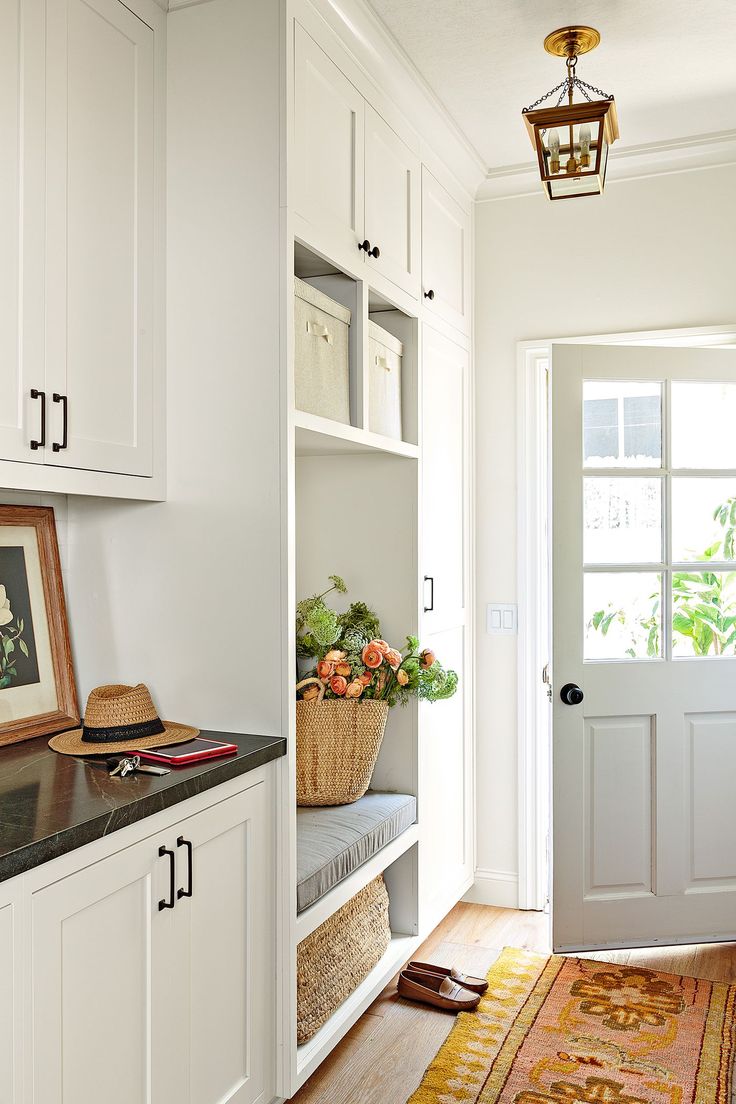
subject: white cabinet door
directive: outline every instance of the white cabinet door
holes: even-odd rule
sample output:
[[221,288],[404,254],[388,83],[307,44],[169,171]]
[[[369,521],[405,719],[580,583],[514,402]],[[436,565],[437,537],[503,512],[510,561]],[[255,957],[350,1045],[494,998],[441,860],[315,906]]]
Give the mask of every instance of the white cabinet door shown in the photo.
[[421,804],[420,823],[420,886],[423,932],[436,925],[466,889],[472,873],[472,791],[470,732],[466,714],[467,638],[465,600],[467,525],[466,440],[468,352],[424,324],[422,328],[421,555],[424,579],[424,608],[421,637],[423,645],[432,649],[444,665],[457,671],[460,678],[458,693],[447,701],[420,705],[419,767]]
[[422,175],[422,286],[425,305],[440,317],[465,332],[469,329],[470,294],[470,218],[468,212],[463,210],[428,170],[423,166]]
[[50,443],[44,452],[47,464],[135,475],[152,475],[153,275],[154,156],[153,31],[116,0],[60,0],[46,5],[46,381]]
[[21,1084],[22,1027],[23,1021],[20,985],[24,960],[21,947],[22,927],[19,898],[7,884],[0,887],[0,1101],[4,1104],[20,1104],[23,1098]]
[[456,670],[460,679],[457,693],[448,701],[420,704],[419,782],[421,798],[420,847],[421,931],[432,930],[460,897],[472,875],[472,848],[471,753],[465,721],[465,628],[459,627],[423,636],[422,645],[433,649],[445,667]]
[[0,176],[0,459],[42,463],[44,458],[44,448],[31,446],[31,441],[40,442],[43,438],[42,420],[43,402],[40,394],[33,398],[30,391],[44,392],[44,375],[42,294],[43,284],[40,262],[42,258],[43,196],[43,60],[40,3],[0,0],[0,146],[3,152]]
[[182,1034],[180,982],[186,945],[177,937],[176,908],[159,910],[159,900],[169,900],[170,855],[158,856],[159,839],[152,837],[33,893],[32,905],[33,1094],[27,1098],[35,1104],[152,1104],[172,1104],[186,1099],[186,1071],[179,1057]]
[[297,22],[295,26],[294,147],[293,202],[296,213],[314,228],[314,236],[335,261],[343,258],[354,265],[359,256],[358,245],[363,241],[364,221],[364,102],[362,96]]
[[423,628],[425,632],[435,632],[464,623],[464,577],[466,510],[465,474],[465,410],[468,367],[468,352],[425,325],[422,334],[422,522],[421,553],[424,581],[424,603]]
[[[189,1060],[190,1104],[252,1104],[272,1097],[274,1052],[273,997],[275,986],[272,901],[273,883],[269,881],[271,837],[266,817],[264,784],[259,784],[181,823],[177,842],[180,896],[176,911],[187,926],[189,1010],[185,1052]],[[186,865],[192,851],[191,880]]]
[[373,248],[379,248],[379,256],[366,255],[366,262],[400,287],[416,297],[419,291],[419,226],[420,160],[373,108],[365,104],[365,234]]

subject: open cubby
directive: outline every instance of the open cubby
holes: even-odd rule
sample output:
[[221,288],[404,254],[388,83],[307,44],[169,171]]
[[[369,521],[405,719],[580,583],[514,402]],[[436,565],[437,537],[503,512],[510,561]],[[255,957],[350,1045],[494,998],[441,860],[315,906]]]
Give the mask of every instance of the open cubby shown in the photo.
[[[418,320],[401,311],[384,296],[378,295],[367,281],[348,275],[328,259],[299,242],[294,243],[294,274],[305,282],[350,310],[349,353],[350,425],[297,409],[293,413],[297,455],[307,455],[367,451],[385,452],[412,458],[418,456]],[[375,432],[370,423],[370,322],[374,322],[403,344],[401,392],[402,430],[400,439]]]

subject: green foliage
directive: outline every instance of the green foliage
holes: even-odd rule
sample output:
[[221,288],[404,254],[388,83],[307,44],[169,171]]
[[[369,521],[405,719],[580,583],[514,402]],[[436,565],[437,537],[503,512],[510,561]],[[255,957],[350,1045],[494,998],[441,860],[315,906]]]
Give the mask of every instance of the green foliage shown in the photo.
[[341,647],[346,648],[348,639],[355,640],[362,639],[361,649],[371,640],[380,637],[381,630],[379,620],[375,613],[364,602],[353,602],[346,612],[338,617],[340,632]]
[[[733,654],[736,650],[736,602],[732,590],[736,572],[690,571],[675,571],[672,577],[673,633],[689,640],[695,656]],[[628,622],[626,611],[612,607],[595,611],[588,625],[605,636],[614,622],[631,630],[632,646],[625,652],[634,659],[638,655],[637,644],[643,631],[646,635],[646,655],[650,657],[660,656],[659,621],[660,594],[651,595],[652,605],[651,613]],[[713,518],[722,527],[723,535],[698,556],[696,562],[733,561],[736,541],[736,497],[731,497],[713,511]]]
[[352,603],[345,613],[339,615],[326,604],[325,598],[333,592],[343,594],[347,592],[347,585],[340,576],[332,575],[328,577],[332,585],[321,593],[300,601],[296,608],[297,654],[304,658],[316,658],[334,646],[353,655],[358,655],[370,640],[380,636],[380,625],[376,614],[363,602]]

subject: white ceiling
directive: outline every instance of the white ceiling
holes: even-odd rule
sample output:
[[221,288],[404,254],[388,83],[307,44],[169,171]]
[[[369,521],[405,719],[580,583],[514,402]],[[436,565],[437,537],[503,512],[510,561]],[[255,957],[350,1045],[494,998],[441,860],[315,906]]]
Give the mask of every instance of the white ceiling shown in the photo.
[[601,32],[601,46],[578,61],[578,77],[616,96],[622,146],[645,145],[736,129],[736,0],[535,0],[369,0],[372,7],[491,170],[527,163],[533,155],[520,112],[564,77],[565,61],[548,55],[542,47],[545,35],[558,27],[574,23],[590,24]]

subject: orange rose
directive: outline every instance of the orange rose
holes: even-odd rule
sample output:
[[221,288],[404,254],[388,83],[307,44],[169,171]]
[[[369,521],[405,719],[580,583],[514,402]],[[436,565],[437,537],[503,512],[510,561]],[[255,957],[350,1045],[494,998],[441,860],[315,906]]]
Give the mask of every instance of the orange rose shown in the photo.
[[324,659],[319,661],[316,668],[319,678],[325,681],[333,674],[333,664]]
[[436,661],[436,656],[434,652],[429,649],[422,650],[420,657],[420,662],[422,667],[426,669],[432,666]]
[[409,681],[409,676],[406,670],[400,667],[396,673],[397,680],[400,686],[406,686]]
[[338,663],[335,667],[335,673],[342,676],[349,677],[352,673],[350,665],[347,663]]
[[359,677],[359,681],[365,686],[369,686],[374,676],[371,671],[364,671]]
[[358,679],[351,682],[347,687],[345,694],[346,698],[358,698],[362,695],[364,688],[363,683]]
[[319,696],[320,692],[319,686],[310,685],[303,691],[302,696],[303,701],[309,701],[313,700]]
[[386,655],[390,649],[389,645],[385,640],[379,639],[375,639],[369,642],[369,646],[375,647],[384,655]]
[[330,687],[332,691],[336,696],[341,697],[345,695],[348,686],[347,681],[342,675],[333,675],[330,681]]
[[328,662],[333,663],[343,661],[346,657],[346,652],[335,649],[332,649],[326,653],[324,659]]
[[363,649],[362,656],[362,660],[366,667],[373,669],[379,668],[383,660],[383,653],[376,647],[375,642],[371,642]]
[[396,649],[389,649],[385,655],[385,659],[394,671],[397,671],[401,664],[402,660],[401,654]]

